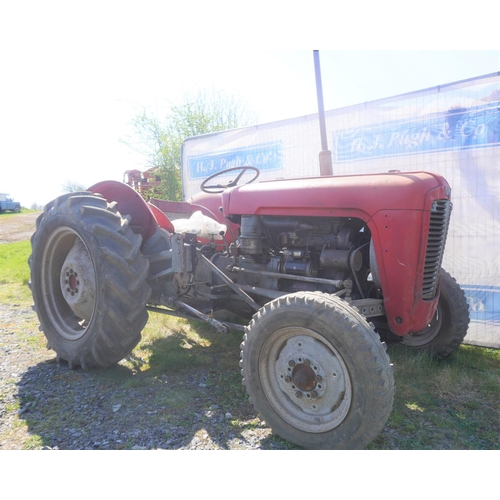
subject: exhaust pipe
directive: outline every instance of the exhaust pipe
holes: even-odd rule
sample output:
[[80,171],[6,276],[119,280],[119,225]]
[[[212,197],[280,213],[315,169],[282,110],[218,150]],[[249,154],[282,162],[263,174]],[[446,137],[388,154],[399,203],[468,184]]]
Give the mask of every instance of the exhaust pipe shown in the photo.
[[320,174],[322,176],[326,176],[333,175],[332,157],[331,153],[328,149],[327,140],[325,115],[324,108],[322,88],[319,54],[318,49],[313,51],[315,70],[316,84],[318,104],[319,121],[320,125],[321,143],[322,150],[319,154]]

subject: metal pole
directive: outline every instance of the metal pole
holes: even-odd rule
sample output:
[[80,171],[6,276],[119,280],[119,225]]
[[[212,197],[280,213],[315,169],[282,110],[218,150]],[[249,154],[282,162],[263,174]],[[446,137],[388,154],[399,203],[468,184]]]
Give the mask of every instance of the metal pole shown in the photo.
[[322,88],[321,74],[319,57],[319,53],[318,49],[313,51],[315,70],[316,84],[318,104],[318,108],[322,150],[319,154],[320,172],[321,176],[333,175],[333,168],[331,151],[328,150],[326,126]]

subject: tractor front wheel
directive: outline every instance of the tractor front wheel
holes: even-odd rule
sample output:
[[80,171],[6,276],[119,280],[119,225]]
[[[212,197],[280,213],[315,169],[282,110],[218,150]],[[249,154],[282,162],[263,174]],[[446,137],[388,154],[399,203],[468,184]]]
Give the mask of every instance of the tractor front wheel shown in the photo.
[[301,447],[313,449],[362,449],[381,432],[391,411],[394,394],[393,374],[385,348],[372,328],[360,314],[339,298],[317,293],[301,292],[274,299],[255,314],[244,336],[241,365],[246,389],[257,411],[277,435]]
[[130,353],[140,339],[140,333],[149,317],[145,306],[151,292],[146,282],[149,262],[140,254],[141,236],[132,232],[127,218],[120,215],[113,204],[109,204],[102,196],[84,192],[65,195],[48,204],[37,220],[35,232],[31,239],[32,251],[29,261],[31,273],[30,284],[37,314],[50,348],[56,351],[58,359],[66,360],[71,368],[105,367],[117,362]]
[[429,324],[424,330],[409,336],[403,337],[402,344],[406,345],[419,350],[426,350],[434,353],[437,357],[444,358],[448,356],[459,347],[467,333],[469,321],[469,310],[467,301],[464,293],[454,278],[441,268],[440,275],[440,296],[437,308],[433,318]]

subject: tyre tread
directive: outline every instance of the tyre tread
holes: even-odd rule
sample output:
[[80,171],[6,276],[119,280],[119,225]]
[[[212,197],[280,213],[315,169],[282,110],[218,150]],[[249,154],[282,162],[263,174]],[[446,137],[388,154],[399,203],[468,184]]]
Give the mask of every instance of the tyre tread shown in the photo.
[[[368,324],[363,316],[345,301],[331,295],[319,292],[298,292],[272,300],[254,314],[243,337],[240,365],[242,369],[243,384],[251,402],[264,420],[270,425],[275,433],[283,436],[283,428],[288,428],[284,433],[284,437],[306,448],[362,448],[377,436],[383,428],[392,409],[394,393],[394,383],[392,369],[385,345],[381,342],[372,325]],[[268,405],[259,393],[260,389],[255,384],[250,366],[251,361],[247,359],[252,348],[251,344],[255,342],[254,335],[262,335],[261,324],[269,317],[281,310],[295,310],[309,308],[311,316],[318,317],[329,315],[327,319],[336,323],[336,328],[350,332],[345,336],[346,342],[351,342],[349,348],[358,350],[368,365],[369,363],[372,376],[370,382],[372,388],[370,405],[371,416],[353,436],[329,439],[312,436],[310,441],[298,431],[295,439],[287,424],[283,425],[280,418],[270,417]]]
[[108,203],[102,196],[84,192],[64,195],[46,205],[43,212],[37,219],[35,232],[31,239],[32,253],[28,261],[31,271],[30,287],[35,297],[38,284],[36,271],[33,267],[35,255],[42,250],[39,246],[39,242],[49,222],[56,216],[62,216],[73,222],[95,242],[96,256],[100,271],[106,278],[100,303],[95,313],[92,340],[89,345],[82,346],[83,350],[62,348],[51,329],[51,325],[46,322],[40,305],[35,305],[42,329],[47,337],[49,345],[57,352],[57,359],[63,359],[73,368],[80,366],[85,369],[99,366],[104,367],[116,363],[130,353],[141,338],[140,333],[147,322],[148,315],[145,305],[152,291],[146,281],[149,263],[142,255],[140,250],[142,239],[140,235],[133,233],[128,222],[117,212],[115,203]]

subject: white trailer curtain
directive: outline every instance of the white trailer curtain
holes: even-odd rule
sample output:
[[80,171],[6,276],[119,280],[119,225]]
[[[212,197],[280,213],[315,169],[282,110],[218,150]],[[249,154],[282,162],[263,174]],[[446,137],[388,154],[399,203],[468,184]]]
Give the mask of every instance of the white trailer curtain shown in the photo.
[[[455,277],[466,294],[471,314],[471,323],[465,343],[487,347],[500,348],[500,72],[385,99],[325,112],[329,146],[332,153],[334,175],[385,172],[389,170],[411,171],[420,170],[436,172],[444,176],[452,187],[453,210],[443,267]],[[318,114],[271,123],[190,138],[183,143],[182,159],[183,193],[186,200],[199,191],[199,185],[207,176],[234,166],[251,165],[260,168],[260,180],[318,176],[321,145]]]

